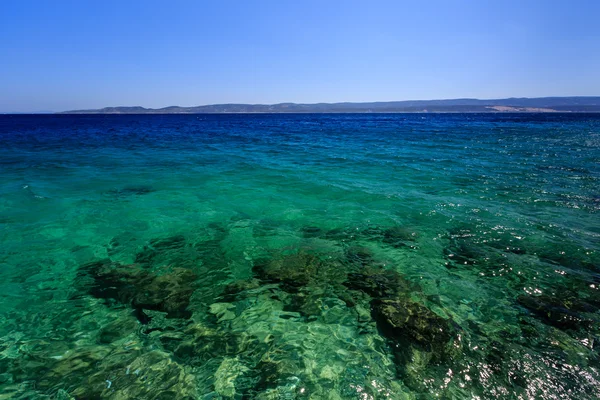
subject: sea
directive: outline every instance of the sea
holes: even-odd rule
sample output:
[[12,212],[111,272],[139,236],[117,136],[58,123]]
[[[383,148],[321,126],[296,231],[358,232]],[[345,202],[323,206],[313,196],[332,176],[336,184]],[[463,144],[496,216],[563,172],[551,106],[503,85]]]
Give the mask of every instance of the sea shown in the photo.
[[0,399],[600,399],[600,113],[498,113],[418,114],[39,115],[0,115]]

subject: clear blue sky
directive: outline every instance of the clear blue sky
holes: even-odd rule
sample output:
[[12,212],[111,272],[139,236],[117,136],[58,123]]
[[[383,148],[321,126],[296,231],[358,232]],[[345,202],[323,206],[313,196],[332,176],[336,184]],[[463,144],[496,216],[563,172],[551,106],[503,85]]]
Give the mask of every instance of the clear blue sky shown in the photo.
[[124,105],[155,107],[235,102],[252,103],[363,101],[472,97],[485,98],[585,95],[600,95],[600,0],[528,0],[330,1],[326,0],[212,1],[117,1],[5,0],[0,3],[0,111],[21,111],[58,110]]

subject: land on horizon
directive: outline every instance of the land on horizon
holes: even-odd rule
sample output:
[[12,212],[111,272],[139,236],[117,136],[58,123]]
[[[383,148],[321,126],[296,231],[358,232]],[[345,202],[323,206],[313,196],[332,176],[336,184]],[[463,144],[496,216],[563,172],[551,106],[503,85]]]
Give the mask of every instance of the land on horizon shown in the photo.
[[255,104],[217,104],[188,107],[172,106],[161,108],[146,108],[139,106],[129,106],[107,107],[100,109],[73,110],[60,112],[57,114],[197,114],[220,113],[362,113],[377,112],[381,113],[392,112],[413,113],[434,112],[600,112],[600,96],[573,96],[569,97],[511,98],[486,100],[476,99],[415,100],[380,102],[352,102],[307,104],[303,103]]

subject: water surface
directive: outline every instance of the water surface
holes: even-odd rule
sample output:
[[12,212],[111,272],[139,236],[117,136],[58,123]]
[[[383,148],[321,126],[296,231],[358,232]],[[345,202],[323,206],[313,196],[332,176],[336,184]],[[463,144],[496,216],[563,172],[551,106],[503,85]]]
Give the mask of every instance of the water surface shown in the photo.
[[591,399],[600,397],[600,362],[598,354],[600,292],[600,114],[379,114],[281,115],[0,116],[0,397],[25,399],[158,398],[245,399],[426,399],[430,398]]

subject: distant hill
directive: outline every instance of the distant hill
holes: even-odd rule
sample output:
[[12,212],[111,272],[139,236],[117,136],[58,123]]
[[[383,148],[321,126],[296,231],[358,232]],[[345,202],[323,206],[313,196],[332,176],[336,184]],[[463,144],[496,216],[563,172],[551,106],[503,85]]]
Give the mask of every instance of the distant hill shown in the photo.
[[100,109],[66,111],[59,114],[197,114],[220,113],[360,113],[377,112],[381,113],[404,112],[600,112],[600,97],[546,97],[544,98],[515,98],[484,100],[472,99],[424,100],[382,102],[346,103],[320,103],[310,104],[284,103],[268,105],[258,104],[221,104],[186,107],[173,106],[156,109],[146,108],[138,106],[130,107],[108,107]]

